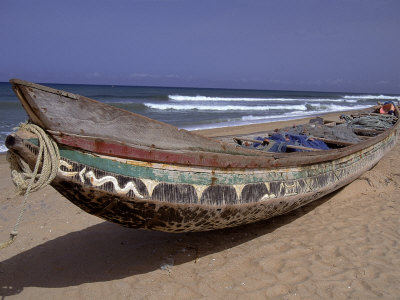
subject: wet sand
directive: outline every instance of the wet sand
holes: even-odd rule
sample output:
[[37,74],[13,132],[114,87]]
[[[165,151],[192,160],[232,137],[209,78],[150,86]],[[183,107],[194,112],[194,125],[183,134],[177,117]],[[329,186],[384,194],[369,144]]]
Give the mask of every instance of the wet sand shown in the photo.
[[[354,182],[338,191],[286,215],[253,224],[230,229],[199,233],[172,234],[123,228],[87,214],[62,197],[50,187],[30,195],[28,207],[19,229],[19,236],[13,245],[0,251],[0,297],[15,299],[222,299],[399,299],[400,291],[400,145],[396,145],[377,165]],[[19,212],[23,197],[13,197],[14,190],[5,156],[0,155],[0,239],[6,240]],[[260,131],[277,128],[278,124],[246,126],[234,129],[221,129],[200,131],[209,136],[232,135],[253,131]],[[288,125],[302,121],[286,121]]]

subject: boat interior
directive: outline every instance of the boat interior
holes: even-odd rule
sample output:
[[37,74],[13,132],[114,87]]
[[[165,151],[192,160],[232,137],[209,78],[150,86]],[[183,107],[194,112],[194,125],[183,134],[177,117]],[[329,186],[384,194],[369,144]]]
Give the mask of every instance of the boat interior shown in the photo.
[[347,115],[341,115],[339,121],[335,121],[319,117],[311,118],[308,124],[297,125],[266,131],[243,135],[227,136],[216,138],[219,140],[240,147],[267,152],[311,152],[327,150],[338,149],[353,145],[377,136],[394,126],[399,119],[399,114],[398,110],[394,104],[389,103],[390,109],[382,109],[385,105],[379,104],[368,111],[363,111]]

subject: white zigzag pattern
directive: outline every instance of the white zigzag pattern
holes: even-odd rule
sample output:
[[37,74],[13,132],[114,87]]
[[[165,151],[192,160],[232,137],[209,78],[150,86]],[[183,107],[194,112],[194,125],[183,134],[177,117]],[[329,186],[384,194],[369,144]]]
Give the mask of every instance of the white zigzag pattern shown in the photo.
[[144,198],[144,196],[139,193],[134,183],[132,182],[128,182],[123,189],[120,187],[116,178],[112,176],[106,176],[102,178],[99,179],[98,180],[93,172],[94,171],[90,171],[85,174],[86,178],[90,179],[91,183],[95,186],[100,186],[108,182],[112,182],[114,186],[115,191],[119,194],[126,194],[131,190],[133,191],[134,195],[140,198]]
[[63,171],[61,168],[61,166],[64,166],[67,170],[71,170],[74,168],[70,164],[62,160],[60,160],[59,163],[59,172],[63,175],[67,177],[72,177],[79,173],[77,172]]

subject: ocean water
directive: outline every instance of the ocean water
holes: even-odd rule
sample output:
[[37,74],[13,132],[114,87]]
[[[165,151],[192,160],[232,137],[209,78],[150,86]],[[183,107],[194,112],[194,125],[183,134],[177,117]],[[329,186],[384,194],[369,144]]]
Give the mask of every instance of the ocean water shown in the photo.
[[[82,95],[112,105],[164,122],[189,130],[212,128],[293,119],[323,113],[356,109],[361,109],[375,104],[379,101],[400,101],[400,95],[341,93],[317,92],[282,91],[223,89],[156,87],[115,86],[95,85],[44,84],[51,87]],[[18,124],[27,120],[27,116],[13,91],[9,83],[0,83],[0,152],[6,152],[4,142],[6,137]]]

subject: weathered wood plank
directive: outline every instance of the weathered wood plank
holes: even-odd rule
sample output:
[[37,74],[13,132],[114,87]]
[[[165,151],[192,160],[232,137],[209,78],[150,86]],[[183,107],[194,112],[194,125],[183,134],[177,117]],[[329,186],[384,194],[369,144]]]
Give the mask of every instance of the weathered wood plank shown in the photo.
[[71,134],[83,135],[114,140],[124,143],[168,150],[186,150],[246,154],[246,149],[238,149],[230,145],[221,143],[185,130],[179,129],[171,125],[153,120],[149,118],[120,109],[85,97],[74,95],[71,99],[70,94],[33,84],[26,86],[24,82],[13,80],[11,82],[21,91],[24,99],[31,109],[27,111],[34,123],[40,123],[39,125],[45,129]]
[[366,128],[354,128],[353,131],[357,134],[370,134],[377,135],[383,132],[385,130],[364,129]]

